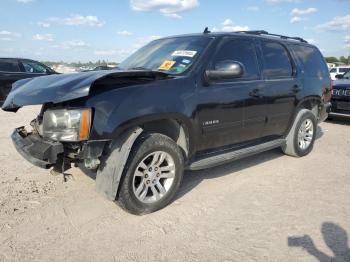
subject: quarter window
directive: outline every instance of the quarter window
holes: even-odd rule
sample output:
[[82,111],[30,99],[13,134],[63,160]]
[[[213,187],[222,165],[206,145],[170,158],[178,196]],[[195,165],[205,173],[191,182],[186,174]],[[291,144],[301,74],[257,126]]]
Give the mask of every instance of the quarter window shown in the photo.
[[263,64],[264,64],[263,74],[267,79],[280,78],[286,78],[292,76],[292,66],[287,51],[281,44],[274,42],[262,41]]
[[4,60],[0,60],[0,71],[7,72],[20,72],[20,71],[17,61]]
[[[328,76],[329,72],[326,64],[320,52],[316,48],[302,45],[292,45],[293,52],[294,52],[298,59],[302,64],[304,68],[304,73],[306,76],[313,77],[317,77]],[[332,68],[330,71],[331,73],[336,72],[336,68]]]
[[224,44],[219,47],[219,51],[216,53],[211,65],[214,70],[216,66],[221,64],[221,63],[226,61],[239,62],[243,65],[244,69],[244,74],[240,80],[244,79],[249,80],[253,80],[259,78],[259,73],[256,56],[254,44],[250,40],[240,39],[230,39],[222,43]]

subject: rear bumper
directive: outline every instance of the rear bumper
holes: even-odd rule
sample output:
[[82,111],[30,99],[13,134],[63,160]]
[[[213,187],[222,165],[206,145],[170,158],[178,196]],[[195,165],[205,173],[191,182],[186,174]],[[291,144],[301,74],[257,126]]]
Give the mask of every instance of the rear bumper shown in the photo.
[[11,137],[14,145],[19,154],[32,164],[39,167],[47,169],[55,165],[58,159],[58,155],[63,154],[64,150],[62,143],[58,142],[49,141],[42,139],[39,135],[32,133],[27,133],[23,126],[15,129],[12,134]]
[[318,122],[322,122],[326,120],[331,110],[331,103],[329,102],[327,103],[325,103],[321,106],[319,116]]

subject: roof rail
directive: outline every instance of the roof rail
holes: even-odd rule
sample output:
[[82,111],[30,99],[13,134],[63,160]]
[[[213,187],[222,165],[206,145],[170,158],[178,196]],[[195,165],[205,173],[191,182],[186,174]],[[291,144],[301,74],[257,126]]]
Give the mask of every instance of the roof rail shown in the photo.
[[282,39],[290,39],[299,41],[304,43],[308,43],[307,41],[302,38],[298,37],[292,37],[276,34],[271,34],[266,31],[262,30],[255,30],[253,31],[237,31],[234,33],[243,33],[257,35],[266,35],[270,36],[279,37]]
[[212,32],[210,31],[209,31],[208,27],[205,27],[204,32],[203,30],[203,34],[208,34]]

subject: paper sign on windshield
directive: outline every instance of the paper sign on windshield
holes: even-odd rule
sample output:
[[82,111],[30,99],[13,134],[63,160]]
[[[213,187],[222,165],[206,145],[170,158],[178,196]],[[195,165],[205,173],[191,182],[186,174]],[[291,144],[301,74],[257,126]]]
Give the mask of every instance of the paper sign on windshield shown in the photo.
[[194,57],[196,55],[197,51],[185,50],[177,50],[173,52],[172,55],[173,56],[191,57]]
[[169,60],[165,60],[159,67],[158,69],[161,70],[167,70],[171,69],[171,67],[177,62],[175,61]]

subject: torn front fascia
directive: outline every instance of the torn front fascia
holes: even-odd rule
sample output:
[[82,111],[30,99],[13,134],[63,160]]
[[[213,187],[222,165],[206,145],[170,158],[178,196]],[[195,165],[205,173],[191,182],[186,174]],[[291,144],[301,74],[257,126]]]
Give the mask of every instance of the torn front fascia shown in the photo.
[[91,169],[97,169],[100,163],[99,159],[103,153],[105,146],[109,141],[109,140],[97,141],[88,141],[82,144],[76,143],[66,144],[64,147],[64,153],[57,156],[57,161],[52,171],[52,172],[57,173],[63,173],[67,170],[71,168],[72,163],[84,162],[86,168]]
[[85,167],[89,169],[97,169],[100,163],[100,158],[102,155],[104,151],[105,147],[109,142],[109,140],[100,140],[96,141],[88,141],[82,145],[82,150],[78,153],[77,158],[83,160],[84,160]]
[[16,149],[23,157],[34,165],[43,168],[47,169],[53,166],[57,163],[58,156],[63,155],[64,151],[63,145],[59,142],[43,140],[37,133],[33,132],[27,132],[24,127],[19,127],[14,130],[11,136],[14,145]]
[[82,149],[81,150],[78,154],[77,156],[79,159],[96,158],[100,157],[102,154],[104,150],[106,143],[107,143],[111,140],[97,140],[95,141],[88,141],[82,145]]
[[64,174],[65,171],[71,168],[71,160],[66,157],[65,157],[64,153],[57,156],[57,160],[56,163],[53,168],[50,172],[54,175],[59,174]]

